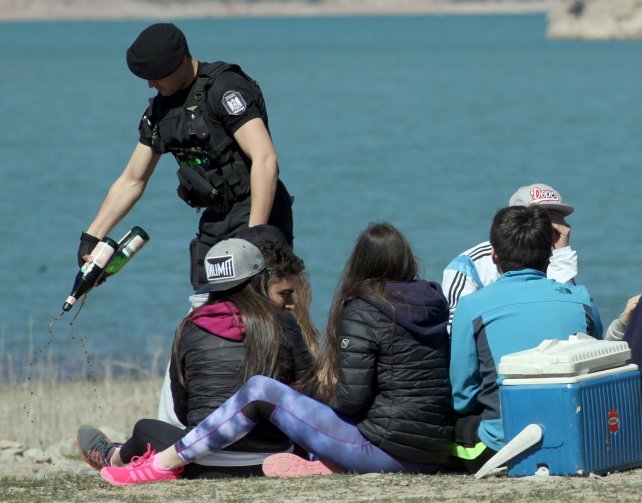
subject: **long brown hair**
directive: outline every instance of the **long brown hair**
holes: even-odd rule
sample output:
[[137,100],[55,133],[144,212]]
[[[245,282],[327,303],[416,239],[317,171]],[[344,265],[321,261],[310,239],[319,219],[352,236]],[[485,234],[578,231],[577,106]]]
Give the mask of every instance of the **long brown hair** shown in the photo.
[[333,398],[338,376],[339,339],[341,335],[341,325],[344,307],[349,299],[355,297],[373,297],[385,302],[384,293],[385,284],[390,281],[407,282],[414,280],[418,273],[418,264],[409,243],[402,233],[389,223],[375,223],[368,226],[357,239],[353,250],[345,266],[335,292],[329,314],[324,345],[316,364],[316,378],[318,382],[317,396],[321,399],[327,401]]
[[273,283],[289,276],[293,277],[295,281],[294,296],[294,307],[292,313],[300,329],[304,340],[311,354],[316,355],[318,348],[319,333],[310,316],[310,308],[312,299],[311,288],[306,274],[304,261],[294,253],[290,246],[280,242],[272,241],[263,241],[259,247],[267,265],[271,270],[268,287]]
[[296,283],[294,296],[295,300],[292,313],[301,331],[302,336],[310,353],[314,358],[318,353],[319,332],[312,320],[310,313],[310,308],[312,301],[312,296],[311,287],[305,272],[296,276]]
[[[246,332],[244,340],[245,354],[245,370],[244,381],[254,375],[262,375],[273,377],[277,374],[277,361],[282,335],[277,316],[277,308],[269,300],[267,288],[268,275],[266,271],[254,277],[248,282],[239,287],[227,291],[210,293],[206,305],[221,302],[229,302],[235,305],[239,311]],[[180,382],[185,388],[185,384],[180,359],[180,343],[187,323],[196,310],[183,320],[177,329],[172,349],[178,372]]]

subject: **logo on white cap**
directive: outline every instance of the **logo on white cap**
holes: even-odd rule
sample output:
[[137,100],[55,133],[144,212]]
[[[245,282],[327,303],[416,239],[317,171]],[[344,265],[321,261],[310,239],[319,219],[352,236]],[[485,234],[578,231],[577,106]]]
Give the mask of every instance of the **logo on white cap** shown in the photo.
[[217,257],[207,258],[206,265],[206,273],[209,281],[213,280],[230,279],[235,277],[234,262],[232,254],[230,255]]
[[560,198],[557,192],[551,189],[545,188],[541,188],[536,186],[531,188],[530,192],[531,200],[530,204],[555,203],[560,203]]

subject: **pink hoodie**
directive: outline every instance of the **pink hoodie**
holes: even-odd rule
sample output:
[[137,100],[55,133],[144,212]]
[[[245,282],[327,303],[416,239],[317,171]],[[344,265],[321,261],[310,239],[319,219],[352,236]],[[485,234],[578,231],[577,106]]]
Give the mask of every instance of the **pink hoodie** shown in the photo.
[[191,314],[189,319],[195,324],[206,331],[226,339],[233,341],[240,342],[244,340],[245,332],[245,328],[239,311],[235,305],[229,302],[218,302],[214,304],[207,304],[198,309]]

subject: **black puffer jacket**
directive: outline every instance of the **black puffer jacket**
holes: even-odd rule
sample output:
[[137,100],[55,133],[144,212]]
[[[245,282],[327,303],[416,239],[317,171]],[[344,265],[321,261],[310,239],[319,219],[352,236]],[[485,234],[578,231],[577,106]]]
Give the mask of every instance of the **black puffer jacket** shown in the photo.
[[386,302],[359,298],[350,301],[344,309],[340,341],[339,376],[333,407],[339,412],[355,419],[362,434],[387,453],[406,461],[425,464],[442,464],[448,459],[454,432],[454,418],[451,406],[449,374],[449,344],[446,330],[449,308],[438,284],[423,281],[408,283],[388,283],[385,290]]
[[[243,341],[217,335],[192,322],[187,322],[182,335],[180,346],[181,369],[188,388],[181,386],[178,376],[178,368],[174,353],[170,362],[170,380],[175,412],[178,418],[190,430],[233,395],[244,382],[245,364],[245,351]],[[276,379],[287,384],[293,383],[307,373],[312,363],[312,359],[294,318],[287,312],[279,314],[279,322],[284,335],[278,357]],[[292,442],[274,426],[267,422],[261,423],[248,435],[225,449],[252,452],[277,452],[287,449]]]

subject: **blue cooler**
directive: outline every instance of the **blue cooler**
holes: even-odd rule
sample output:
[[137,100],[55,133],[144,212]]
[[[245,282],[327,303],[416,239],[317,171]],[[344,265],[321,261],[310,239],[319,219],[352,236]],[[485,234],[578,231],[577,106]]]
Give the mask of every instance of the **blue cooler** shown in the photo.
[[542,430],[541,440],[508,461],[508,476],[527,476],[543,470],[552,475],[585,475],[591,473],[604,473],[642,465],[642,391],[638,366],[624,364],[630,357],[630,351],[626,342],[598,341],[583,334],[570,336],[569,341],[547,340],[536,348],[503,357],[498,369],[503,378],[500,388],[501,411],[506,444],[530,424],[537,424]]

